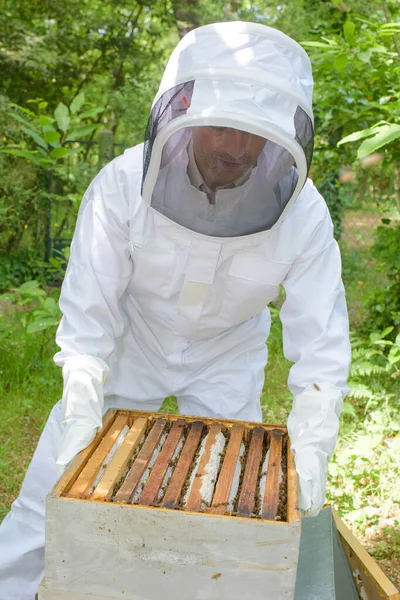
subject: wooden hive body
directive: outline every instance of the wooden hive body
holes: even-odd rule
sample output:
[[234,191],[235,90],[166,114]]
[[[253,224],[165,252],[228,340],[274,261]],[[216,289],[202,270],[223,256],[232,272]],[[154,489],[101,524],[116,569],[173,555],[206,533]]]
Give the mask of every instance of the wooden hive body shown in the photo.
[[266,600],[293,600],[300,541],[300,517],[297,509],[298,497],[297,478],[285,428],[254,423],[236,422],[117,410],[106,413],[103,428],[91,445],[76,458],[47,498],[46,522],[45,582],[38,596],[44,600],[63,599],[78,600],[102,598],[138,600]]

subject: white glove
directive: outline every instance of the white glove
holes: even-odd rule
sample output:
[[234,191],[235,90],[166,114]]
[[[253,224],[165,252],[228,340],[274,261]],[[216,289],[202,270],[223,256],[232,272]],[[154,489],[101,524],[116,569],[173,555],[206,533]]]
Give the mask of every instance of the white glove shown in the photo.
[[295,457],[296,470],[299,476],[300,494],[300,500],[299,507],[302,511],[304,516],[317,516],[325,502],[325,491],[328,472],[328,463],[333,453],[339,430],[339,417],[342,409],[343,401],[342,392],[331,383],[315,383],[308,386],[300,395],[295,398],[291,412],[289,416],[287,426],[291,442],[291,449]]
[[67,359],[63,367],[64,388],[62,401],[63,421],[65,428],[58,449],[56,464],[58,475],[61,476],[67,466],[79,452],[88,446],[94,438],[98,430],[102,425],[102,418],[104,403],[104,397],[103,388],[109,372],[109,367],[104,361],[96,357],[85,355],[80,355]]

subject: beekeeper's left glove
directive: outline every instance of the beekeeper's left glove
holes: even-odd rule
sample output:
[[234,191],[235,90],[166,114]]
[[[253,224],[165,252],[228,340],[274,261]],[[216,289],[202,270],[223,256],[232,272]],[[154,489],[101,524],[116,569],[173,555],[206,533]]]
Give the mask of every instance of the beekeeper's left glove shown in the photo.
[[304,516],[317,516],[325,502],[325,491],[328,472],[328,462],[332,457],[339,430],[339,417],[342,409],[343,401],[342,392],[331,383],[316,383],[308,386],[303,392],[294,399],[292,410],[289,416],[287,425],[291,443],[291,449],[295,457],[296,470],[299,476],[300,495],[299,506]]
[[66,467],[78,453],[89,445],[102,425],[102,419],[104,403],[104,393],[103,388],[109,372],[109,367],[102,359],[87,355],[79,355],[67,359],[63,367],[63,373],[64,385],[62,403],[63,421],[64,429],[58,449],[58,454],[56,460],[57,471],[59,476],[63,473]]

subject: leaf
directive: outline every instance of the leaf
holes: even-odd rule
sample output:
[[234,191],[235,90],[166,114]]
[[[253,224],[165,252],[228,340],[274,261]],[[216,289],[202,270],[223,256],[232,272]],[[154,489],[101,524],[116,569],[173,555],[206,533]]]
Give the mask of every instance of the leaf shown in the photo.
[[374,136],[364,141],[359,148],[356,156],[360,159],[374,152],[378,149],[390,143],[396,139],[400,137],[400,125],[391,124],[385,126],[379,127],[379,129]]
[[342,70],[347,66],[348,60],[347,55],[345,54],[341,54],[337,55],[334,61],[334,68],[338,70]]
[[19,292],[23,294],[28,294],[37,296],[38,295],[43,295],[45,294],[44,290],[41,289],[40,286],[39,282],[36,280],[31,280],[24,283],[18,288],[18,292]]
[[70,192],[67,197],[69,201],[70,201],[75,205],[79,205],[80,201],[81,201],[82,197],[80,193],[74,193]]
[[375,126],[370,128],[354,132],[351,134],[341,139],[337,144],[337,146],[339,146],[345,143],[356,141],[357,141],[366,137],[373,135],[373,134],[375,130]]
[[353,406],[348,400],[344,402],[343,407],[342,414],[344,415],[348,415],[354,417],[358,416],[357,415],[357,412],[354,406]]
[[349,397],[352,397],[358,399],[370,398],[373,397],[373,392],[366,385],[349,381],[348,384],[350,388],[349,394]]
[[389,364],[392,366],[396,364],[396,363],[400,361],[400,356],[399,354],[395,354],[389,353],[388,360]]
[[400,23],[394,22],[390,22],[388,23],[382,24],[379,28],[378,35],[382,36],[389,35],[395,35],[399,33],[400,33]]
[[387,335],[393,331],[394,327],[395,326],[388,326],[383,330],[381,334],[381,338],[383,338],[387,336]]
[[70,121],[69,111],[67,106],[60,101],[54,112],[54,115],[58,126],[61,131],[66,132],[68,128]]
[[49,129],[44,132],[44,139],[50,144],[54,144],[59,141],[59,140],[61,136],[59,132],[54,129]]
[[36,155],[36,151],[28,151],[16,149],[3,149],[5,150],[0,150],[1,153],[22,157],[39,166],[43,166],[43,165],[42,161],[38,159]]
[[45,330],[49,328],[57,327],[59,321],[52,317],[44,317],[42,318],[35,319],[32,323],[28,325],[27,329],[27,333],[34,333]]
[[32,121],[30,121],[26,119],[17,113],[11,112],[6,113],[14,119],[21,123],[31,130],[35,130],[36,129]]
[[10,103],[10,106],[17,109],[34,118],[36,117],[35,113],[32,111],[15,103]]
[[66,148],[62,147],[57,147],[59,148],[53,148],[51,152],[50,151],[50,156],[53,158],[61,158],[65,157],[70,154],[71,154],[72,151]]
[[47,150],[48,146],[43,138],[35,131],[27,127],[22,127],[22,131],[23,131],[33,139],[36,143],[39,146],[46,150]]
[[58,304],[55,300],[55,299],[51,297],[47,297],[44,303],[44,305],[46,309],[50,314],[54,316],[58,316],[60,313],[61,315],[60,310]]
[[395,28],[399,30],[400,32],[400,23],[396,22],[388,22],[386,23],[381,25],[380,28],[382,29],[391,28]]
[[357,53],[358,58],[363,62],[368,63],[370,62],[372,51],[369,47],[366,51],[361,51]]
[[320,42],[312,41],[304,41],[300,43],[303,45],[303,46],[312,48],[331,49],[333,45],[329,44]]
[[354,41],[355,25],[352,21],[347,20],[343,26],[343,29],[345,40],[350,44]]
[[67,137],[67,141],[76,141],[82,138],[84,138],[90,134],[98,128],[102,126],[98,124],[94,125],[95,124],[86,124],[88,125],[83,125],[83,126],[74,130],[70,133],[69,133]]
[[82,92],[76,96],[71,103],[69,108],[71,113],[74,114],[79,111],[85,100],[85,97],[84,92]]
[[331,46],[338,46],[338,44],[335,40],[327,38],[323,36],[322,35],[321,39],[328,43]]
[[104,108],[100,107],[96,107],[98,108],[92,108],[85,111],[80,114],[79,117],[81,119],[89,118],[93,117],[102,112],[103,112]]
[[50,125],[54,122],[54,119],[44,115],[41,115],[38,117],[40,125],[43,127]]
[[44,109],[48,106],[48,102],[46,101],[41,101],[40,103],[39,101],[38,108],[40,109]]

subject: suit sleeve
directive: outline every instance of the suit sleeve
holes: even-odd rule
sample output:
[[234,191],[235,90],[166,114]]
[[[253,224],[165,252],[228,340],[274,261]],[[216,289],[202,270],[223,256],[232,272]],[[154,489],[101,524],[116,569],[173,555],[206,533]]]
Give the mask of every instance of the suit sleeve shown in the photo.
[[114,349],[115,339],[123,333],[124,319],[120,304],[120,300],[130,280],[132,269],[129,241],[129,207],[125,196],[123,182],[119,180],[112,162],[99,175],[90,186],[82,202],[71,247],[71,254],[60,296],[60,307],[63,314],[57,333],[56,340],[61,349],[55,356],[54,361],[61,367],[68,358],[79,355],[87,355],[99,358],[107,362]]
[[344,289],[341,277],[341,261],[339,248],[333,237],[333,227],[327,208],[324,217],[315,229],[305,249],[293,264],[283,284],[286,294],[286,298],[280,313],[283,329],[283,341],[285,357],[294,363],[290,371],[288,382],[289,389],[296,396],[303,391],[310,383],[329,382],[342,391],[343,397],[348,392],[347,381],[351,353],[350,348],[347,310]]

